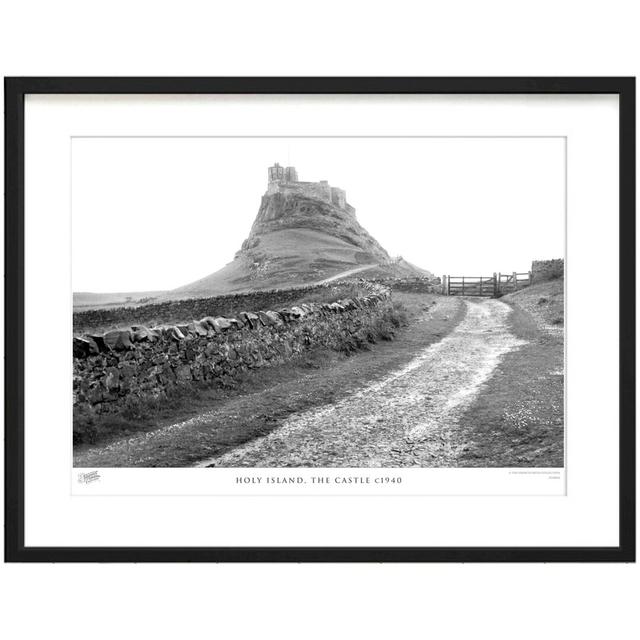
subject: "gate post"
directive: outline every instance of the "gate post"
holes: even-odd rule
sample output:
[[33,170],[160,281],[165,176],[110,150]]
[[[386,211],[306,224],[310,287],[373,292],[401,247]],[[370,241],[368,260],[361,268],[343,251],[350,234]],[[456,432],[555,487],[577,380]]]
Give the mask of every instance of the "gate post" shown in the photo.
[[513,272],[514,290],[515,291],[519,290],[518,289],[517,282],[517,273],[515,272]]
[[496,297],[497,293],[497,275],[495,271],[493,274],[493,296]]

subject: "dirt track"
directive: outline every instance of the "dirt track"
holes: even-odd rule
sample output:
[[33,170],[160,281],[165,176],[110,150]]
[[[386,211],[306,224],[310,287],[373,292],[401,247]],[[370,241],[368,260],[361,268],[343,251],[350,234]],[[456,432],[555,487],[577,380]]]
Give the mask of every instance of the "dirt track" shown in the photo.
[[314,284],[325,284],[334,281],[342,279],[347,278],[358,273],[379,266],[375,264],[369,264],[350,269],[335,275],[319,281]]
[[498,300],[466,301],[467,311],[465,318],[448,336],[417,353],[409,363],[380,380],[333,404],[292,415],[276,430],[220,456],[202,462],[197,466],[254,467],[288,467],[292,466],[347,467],[455,466],[459,446],[452,437],[460,417],[476,397],[484,383],[489,380],[503,355],[526,343],[510,332],[507,320],[511,308]]

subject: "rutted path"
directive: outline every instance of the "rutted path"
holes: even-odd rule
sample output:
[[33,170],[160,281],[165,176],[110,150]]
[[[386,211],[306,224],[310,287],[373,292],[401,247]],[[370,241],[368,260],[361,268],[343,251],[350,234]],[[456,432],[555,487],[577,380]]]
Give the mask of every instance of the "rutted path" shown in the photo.
[[350,269],[335,275],[319,281],[314,284],[324,284],[341,279],[343,279],[355,274],[378,266],[378,264],[369,264]]
[[489,380],[503,355],[526,343],[510,332],[507,321],[511,308],[498,300],[466,301],[467,313],[464,319],[448,336],[421,351],[406,366],[334,404],[292,415],[278,428],[266,436],[258,438],[227,453],[202,462],[197,466],[253,467],[283,467],[300,466],[333,467],[455,466],[458,445],[452,436],[461,416],[481,390],[483,383]]

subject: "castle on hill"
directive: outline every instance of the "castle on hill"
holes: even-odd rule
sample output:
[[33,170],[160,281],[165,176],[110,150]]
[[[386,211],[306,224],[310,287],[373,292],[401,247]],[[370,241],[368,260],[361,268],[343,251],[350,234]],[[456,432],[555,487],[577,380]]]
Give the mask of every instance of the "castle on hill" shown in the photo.
[[298,175],[295,167],[283,167],[276,163],[268,169],[268,187],[267,194],[272,195],[277,193],[288,194],[295,194],[324,201],[351,213],[355,213],[353,209],[346,201],[346,192],[342,189],[330,186],[327,180],[323,180],[316,182],[306,182],[298,180]]

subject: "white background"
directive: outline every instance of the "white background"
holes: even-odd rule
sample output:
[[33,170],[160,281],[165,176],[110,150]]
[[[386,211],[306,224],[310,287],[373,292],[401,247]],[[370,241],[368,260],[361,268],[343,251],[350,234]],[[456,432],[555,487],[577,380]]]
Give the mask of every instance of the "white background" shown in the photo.
[[[564,257],[565,241],[565,139],[560,137],[366,138],[305,137],[246,138],[222,137],[170,138],[79,137],[73,139],[72,163],[72,291],[108,292],[165,290],[188,284],[229,264],[251,228],[267,185],[267,167],[276,162],[297,167],[300,180],[324,180],[347,191],[347,201],[356,208],[357,219],[389,252],[433,273],[476,275],[530,270],[532,260]],[[228,119],[224,128],[231,136],[243,132]],[[275,112],[284,112],[284,103],[276,101]],[[272,120],[265,104],[261,118]],[[456,251],[451,251],[451,238],[456,238]],[[277,126],[282,134],[287,130],[286,124]],[[389,129],[397,131],[400,125],[394,122]],[[118,246],[117,260],[113,254],[113,246]],[[516,229],[527,229],[526,233],[512,233]]]
[[[618,541],[618,454],[617,425],[617,292],[610,290],[610,270],[618,266],[618,112],[616,96],[304,96],[27,96],[25,111],[25,235],[26,241],[25,296],[26,335],[35,337],[42,328],[42,308],[48,309],[47,331],[58,338],[47,345],[47,359],[55,365],[55,376],[42,376],[42,342],[30,338],[25,345],[25,542],[27,546],[154,546],[323,546],[486,546],[615,546]],[[124,478],[130,477],[129,497],[118,500],[107,496],[82,497],[70,496],[71,444],[71,395],[70,233],[70,136],[80,134],[119,135],[218,135],[227,131],[323,135],[406,135],[412,133],[423,135],[567,135],[568,158],[567,282],[566,442],[568,481],[566,496],[548,496],[550,481],[540,476],[526,500],[513,498],[520,476],[505,477],[502,491],[484,479],[477,492],[469,489],[468,473],[483,474],[483,470],[418,470],[389,496],[346,496],[338,501],[305,497],[302,491],[287,500],[251,498],[233,500],[225,480],[231,472],[210,471],[211,495],[202,497],[201,470],[105,471],[103,492],[122,494]],[[595,363],[590,350],[601,327],[601,315],[592,311],[593,291],[608,291],[609,342]],[[593,247],[598,247],[601,268],[593,270]],[[175,476],[175,487],[164,493],[163,485]],[[514,223],[512,233],[526,233],[528,229]],[[427,232],[429,220],[413,221]],[[154,484],[160,496],[146,497]],[[403,494],[424,494],[408,501]],[[432,494],[455,494],[451,499]]]
[[[270,75],[635,75],[639,71],[636,16],[633,2],[539,2],[353,3],[322,2],[301,19],[301,3],[217,5],[211,3],[113,2],[93,8],[81,2],[17,3],[0,17],[3,27],[0,49],[4,75]],[[2,566],[2,620],[12,637],[84,638],[206,636],[235,637],[384,637],[591,638],[632,636],[639,626],[636,610],[640,573],[637,566],[521,566],[517,565],[401,566]]]

